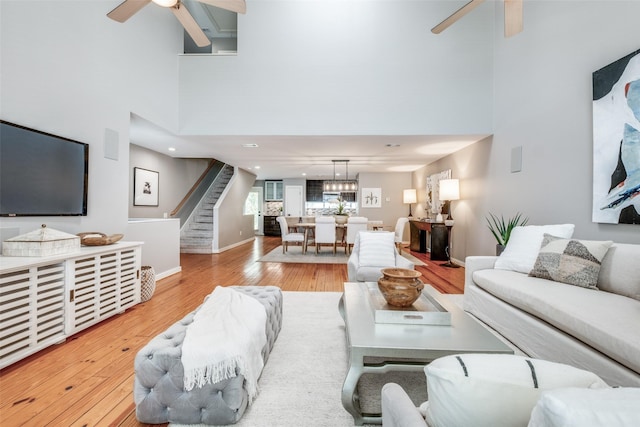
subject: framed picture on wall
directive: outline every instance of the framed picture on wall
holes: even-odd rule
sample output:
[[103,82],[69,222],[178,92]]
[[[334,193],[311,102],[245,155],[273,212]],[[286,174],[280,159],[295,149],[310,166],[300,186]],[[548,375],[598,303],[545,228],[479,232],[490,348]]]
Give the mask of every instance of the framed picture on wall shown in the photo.
[[362,188],[362,195],[361,199],[363,208],[381,208],[381,188]]
[[134,206],[153,206],[157,207],[159,204],[159,174],[158,172],[136,167],[134,167]]
[[439,181],[445,179],[451,179],[451,169],[447,169],[438,173],[428,176],[426,181],[427,205],[427,210],[432,214],[437,214],[441,212],[442,207],[443,203],[439,197]]
[[640,224],[640,170],[639,166],[640,152],[640,50],[637,50],[593,73],[593,102],[592,106],[593,122],[593,180],[592,221],[598,223],[623,224]]

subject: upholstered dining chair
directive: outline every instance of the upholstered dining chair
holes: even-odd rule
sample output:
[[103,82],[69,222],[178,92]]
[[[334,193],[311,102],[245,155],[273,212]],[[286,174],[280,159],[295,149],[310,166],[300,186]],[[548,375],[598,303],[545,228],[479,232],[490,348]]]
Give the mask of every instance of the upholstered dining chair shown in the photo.
[[299,232],[289,232],[289,226],[287,220],[284,216],[278,216],[277,220],[280,226],[281,232],[282,241],[283,253],[286,253],[289,244],[292,243],[302,245],[303,253],[306,252],[306,248],[304,245],[304,234]]
[[395,242],[397,249],[400,255],[402,253],[402,249],[403,237],[405,227],[409,220],[407,217],[399,217],[396,223],[395,230]]
[[345,254],[349,254],[354,243],[357,235],[360,231],[367,231],[368,225],[368,218],[364,217],[349,217],[347,223],[346,237],[345,248]]
[[315,235],[315,242],[316,254],[320,253],[319,252],[320,245],[331,245],[333,248],[333,253],[336,254],[336,227],[335,218],[332,216],[321,216],[316,218]]

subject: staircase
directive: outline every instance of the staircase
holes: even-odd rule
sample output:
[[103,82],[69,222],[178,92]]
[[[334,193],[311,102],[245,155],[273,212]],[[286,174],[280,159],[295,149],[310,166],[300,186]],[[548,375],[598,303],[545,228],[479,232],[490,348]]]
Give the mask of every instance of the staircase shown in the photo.
[[203,197],[198,205],[181,230],[180,237],[180,253],[193,253],[208,254],[212,253],[213,239],[213,223],[214,207],[218,200],[234,173],[234,168],[229,165],[225,165],[213,182],[207,192]]

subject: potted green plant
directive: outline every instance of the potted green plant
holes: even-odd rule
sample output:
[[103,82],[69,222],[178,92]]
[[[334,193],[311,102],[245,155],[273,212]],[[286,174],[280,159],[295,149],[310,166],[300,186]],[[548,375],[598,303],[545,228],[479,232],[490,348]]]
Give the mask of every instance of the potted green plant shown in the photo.
[[517,226],[524,226],[528,222],[528,218],[523,218],[521,213],[517,213],[514,217],[507,220],[502,216],[499,218],[495,215],[489,212],[490,218],[486,218],[488,225],[488,227],[495,238],[497,242],[496,249],[496,255],[500,255],[508,243],[512,230]]
[[345,204],[341,197],[337,199],[336,200],[337,204],[337,208],[334,214],[334,216],[336,219],[336,223],[346,223],[347,221],[348,214],[345,210],[346,205]]

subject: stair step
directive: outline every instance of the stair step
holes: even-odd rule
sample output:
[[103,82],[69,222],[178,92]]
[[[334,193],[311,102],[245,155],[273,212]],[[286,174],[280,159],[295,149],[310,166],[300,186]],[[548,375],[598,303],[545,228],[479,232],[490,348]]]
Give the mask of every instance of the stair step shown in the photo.
[[183,226],[180,239],[181,243],[180,245],[182,253],[212,253],[213,233],[213,225],[214,207],[226,188],[234,173],[234,168],[229,165],[225,165],[207,192],[203,197],[199,207],[193,214],[188,223]]

